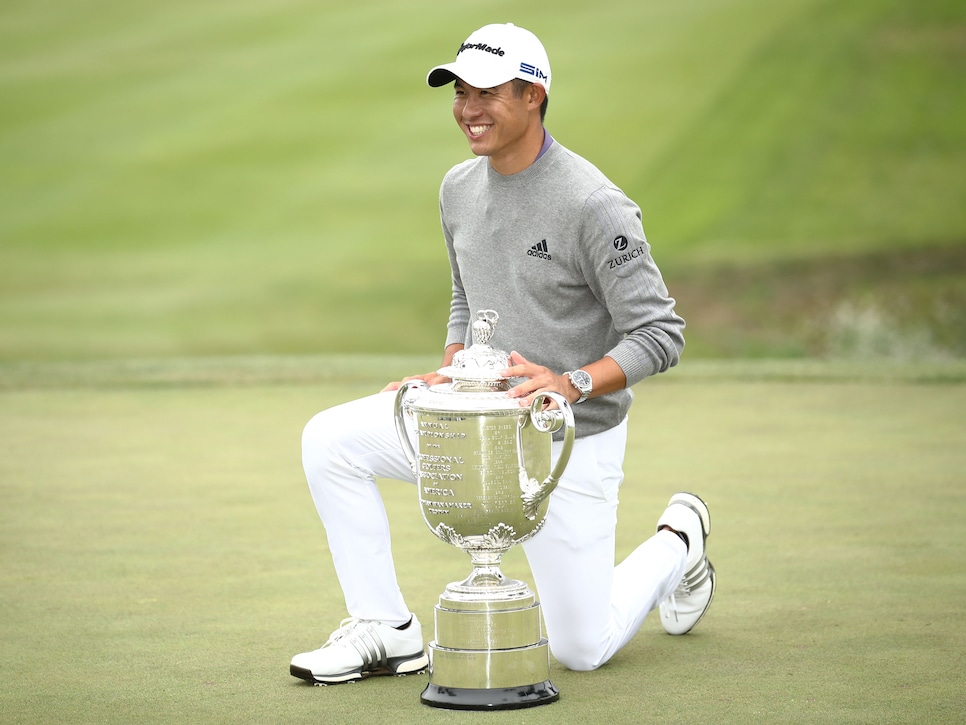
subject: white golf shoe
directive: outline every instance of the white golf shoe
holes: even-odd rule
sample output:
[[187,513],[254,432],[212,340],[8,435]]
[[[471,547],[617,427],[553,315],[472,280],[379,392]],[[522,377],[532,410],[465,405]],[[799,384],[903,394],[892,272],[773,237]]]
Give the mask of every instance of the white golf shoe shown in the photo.
[[421,627],[414,614],[411,621],[405,629],[398,629],[380,622],[350,618],[343,620],[340,626],[322,647],[313,651],[296,655],[291,661],[290,672],[292,676],[314,683],[323,684],[333,684],[353,681],[372,676],[389,675],[405,675],[423,671],[429,665],[424,646]]
[[706,539],[710,532],[710,515],[706,504],[698,496],[688,493],[678,493],[671,497],[667,508],[658,521],[658,532],[664,525],[684,534],[688,540],[686,571],[676,590],[659,606],[662,625],[669,634],[680,635],[689,632],[701,619],[709,607],[715,592],[716,582],[715,570],[706,556]]

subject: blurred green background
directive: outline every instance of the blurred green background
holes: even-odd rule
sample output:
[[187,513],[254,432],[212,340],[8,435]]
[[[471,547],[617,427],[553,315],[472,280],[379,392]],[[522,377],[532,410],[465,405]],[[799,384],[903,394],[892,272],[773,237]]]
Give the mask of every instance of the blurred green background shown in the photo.
[[559,141],[591,160],[643,207],[646,233],[689,327],[689,356],[938,360],[966,356],[966,96],[966,6],[957,0],[646,0],[456,3],[435,2],[252,0],[146,3],[7,0],[0,7],[0,361],[48,361],[213,355],[371,353],[436,354],[442,344],[449,292],[448,268],[438,225],[436,198],[442,173],[470,154],[450,115],[450,93],[424,86],[427,69],[451,58],[466,35],[485,23],[511,21],[534,30],[547,46],[556,78],[546,125]]

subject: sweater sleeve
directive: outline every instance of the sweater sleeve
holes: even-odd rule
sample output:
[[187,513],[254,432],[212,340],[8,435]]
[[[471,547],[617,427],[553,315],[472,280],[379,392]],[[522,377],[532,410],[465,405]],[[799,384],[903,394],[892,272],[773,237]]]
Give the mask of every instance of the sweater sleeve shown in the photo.
[[446,223],[441,199],[440,206],[440,213],[442,229],[451,268],[451,281],[452,285],[449,320],[448,320],[445,347],[455,343],[465,344],[467,338],[470,321],[470,313],[454,246],[453,236]]
[[619,190],[609,185],[596,190],[587,200],[581,231],[584,274],[593,291],[609,311],[616,331],[622,335],[621,340],[606,354],[617,362],[627,377],[627,388],[651,375],[664,371],[677,364],[684,346],[684,321],[675,311],[675,300],[670,297],[661,273],[653,259],[643,229],[641,212],[638,206]]

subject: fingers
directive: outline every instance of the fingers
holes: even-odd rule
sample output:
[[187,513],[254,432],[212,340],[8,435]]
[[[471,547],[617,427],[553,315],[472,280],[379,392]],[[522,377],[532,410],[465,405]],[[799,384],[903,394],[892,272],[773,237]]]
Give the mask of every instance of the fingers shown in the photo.
[[[529,406],[536,397],[547,392],[556,392],[567,398],[569,382],[564,376],[555,373],[547,367],[530,362],[514,350],[510,355],[510,366],[500,373],[506,378],[523,379],[507,393],[510,397],[519,398],[521,406]],[[548,405],[556,405],[548,400]]]
[[526,358],[523,355],[516,351],[512,351],[509,357],[511,364],[514,365],[527,364],[528,362]]
[[442,376],[435,372],[419,375],[409,376],[402,379],[402,381],[396,381],[388,383],[380,392],[389,392],[398,390],[404,383],[415,380],[420,380],[431,386],[438,384],[449,382],[450,378]]
[[[524,407],[532,405],[533,400],[543,393],[552,392],[558,393],[568,400],[568,395],[573,392],[572,387],[565,376],[556,374],[548,368],[531,362],[518,352],[513,350],[509,357],[509,366],[498,373],[504,378],[520,380],[518,384],[509,390],[507,394],[511,397],[520,399],[520,405]],[[421,380],[429,386],[452,382],[450,378],[432,372],[403,378],[402,381],[394,381],[387,384],[381,392],[397,391],[404,383],[414,380]],[[547,399],[543,407],[557,407],[553,400]]]
[[529,378],[533,376],[527,372],[531,368],[540,366],[532,366],[526,358],[516,351],[512,351],[509,356],[509,366],[499,373],[506,378]]

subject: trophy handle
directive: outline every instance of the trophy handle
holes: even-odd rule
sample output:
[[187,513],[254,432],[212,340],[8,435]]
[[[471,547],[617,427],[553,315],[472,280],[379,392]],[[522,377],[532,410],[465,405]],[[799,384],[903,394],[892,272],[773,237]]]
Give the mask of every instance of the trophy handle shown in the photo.
[[[564,426],[564,437],[563,446],[556,462],[549,476],[541,483],[528,476],[523,460],[522,439],[517,448],[520,452],[520,481],[524,515],[531,521],[536,518],[539,506],[553,491],[569,462],[575,437],[575,425],[573,413],[570,403],[560,393],[546,392],[535,398],[530,406],[530,420],[539,432],[552,434]],[[543,410],[547,397],[557,404],[557,409]],[[521,434],[522,424],[518,429],[518,439]]]
[[429,387],[423,380],[414,380],[402,384],[398,390],[395,399],[394,410],[395,424],[399,441],[414,474],[418,478],[418,468],[415,450],[410,439],[404,416],[404,399],[409,392],[416,389],[424,389]]

